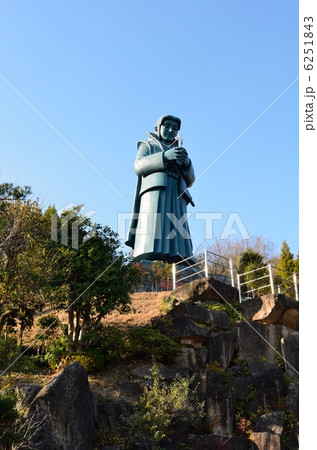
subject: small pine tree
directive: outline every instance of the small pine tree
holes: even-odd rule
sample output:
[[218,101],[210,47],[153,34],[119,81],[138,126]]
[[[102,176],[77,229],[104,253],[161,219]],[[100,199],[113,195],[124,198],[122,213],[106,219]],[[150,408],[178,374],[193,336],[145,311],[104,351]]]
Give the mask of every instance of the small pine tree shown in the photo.
[[295,264],[294,257],[290,250],[290,248],[286,241],[284,240],[282,244],[281,251],[278,264],[278,268],[289,271],[290,272],[294,272],[295,268]]
[[285,239],[282,244],[281,251],[277,268],[282,270],[277,270],[276,275],[276,283],[281,286],[281,292],[294,298],[295,298],[295,294],[293,278],[292,273],[294,272],[298,273],[299,269],[299,255],[294,261],[294,257],[290,250],[290,248]]

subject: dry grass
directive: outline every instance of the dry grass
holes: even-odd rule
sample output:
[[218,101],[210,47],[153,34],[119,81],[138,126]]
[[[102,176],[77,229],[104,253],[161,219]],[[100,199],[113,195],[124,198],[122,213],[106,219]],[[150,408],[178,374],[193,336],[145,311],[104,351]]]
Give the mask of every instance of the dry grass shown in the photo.
[[170,294],[170,291],[165,291],[161,292],[143,292],[132,294],[131,312],[127,314],[120,314],[119,312],[115,311],[108,315],[103,319],[103,323],[109,325],[116,326],[122,329],[134,327],[146,326],[151,324],[151,319],[161,314],[160,308],[162,303],[162,300]]
[[[103,319],[102,323],[107,325],[116,326],[121,329],[125,330],[129,328],[136,327],[147,326],[151,324],[151,319],[161,314],[160,307],[164,298],[170,295],[170,291],[165,291],[161,292],[140,292],[131,295],[131,311],[126,314],[121,314],[117,311],[114,311]],[[23,341],[24,345],[30,345],[39,333],[43,331],[37,325],[38,320],[44,315],[51,314],[57,316],[62,324],[68,324],[68,317],[67,312],[59,312],[59,313],[47,306],[41,312],[36,315],[33,327],[29,330],[25,330]]]
[[[151,319],[160,315],[162,300],[170,295],[170,291],[162,292],[146,292],[136,293],[131,296],[131,311],[127,314],[121,314],[117,311],[115,311],[105,317],[102,322],[105,324],[117,327],[123,330],[131,328],[151,325]],[[101,372],[93,374],[89,374],[89,382],[92,389],[96,392],[99,397],[114,401],[122,398],[122,392],[118,389],[116,385],[118,381],[127,377],[127,374],[135,364],[140,364],[140,361],[137,362],[123,363],[113,367],[109,367]],[[46,384],[49,380],[57,375],[57,373],[45,373],[38,375],[15,374],[14,379],[11,375],[3,377],[0,384],[0,388],[9,387],[13,387],[20,383],[37,383],[42,385]],[[24,345],[28,345],[32,344],[32,348],[38,346],[39,342],[33,342],[39,332],[43,331],[37,325],[39,318],[47,314],[51,314],[56,315],[63,324],[67,324],[67,312],[58,313],[46,306],[35,318],[33,327],[25,332],[24,337]],[[132,399],[125,399],[132,401]]]

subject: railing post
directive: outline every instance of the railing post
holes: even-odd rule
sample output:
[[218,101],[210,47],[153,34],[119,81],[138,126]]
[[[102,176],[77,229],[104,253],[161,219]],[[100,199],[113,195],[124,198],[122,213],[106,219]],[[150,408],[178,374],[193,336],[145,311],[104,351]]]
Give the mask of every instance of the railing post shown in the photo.
[[299,300],[298,290],[297,283],[297,278],[296,273],[293,273],[294,283],[295,293],[295,297],[298,302]]
[[204,252],[205,268],[205,277],[208,278],[208,261],[207,256],[207,252],[206,248]]
[[172,270],[173,286],[173,290],[176,289],[176,266],[174,262],[172,266]]
[[237,283],[239,295],[239,303],[242,303],[241,294],[240,278],[240,276],[241,275],[237,274]]
[[274,282],[273,277],[272,268],[271,264],[268,264],[269,271],[269,275],[271,288],[271,292],[274,296],[275,293],[274,288]]
[[231,280],[232,287],[235,287],[234,280],[234,276],[233,265],[232,258],[230,258],[229,261],[230,270]]

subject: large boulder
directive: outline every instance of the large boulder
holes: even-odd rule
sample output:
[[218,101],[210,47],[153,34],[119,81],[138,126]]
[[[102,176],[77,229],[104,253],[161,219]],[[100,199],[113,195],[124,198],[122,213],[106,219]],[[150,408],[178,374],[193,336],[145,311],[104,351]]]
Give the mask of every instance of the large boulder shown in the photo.
[[209,310],[210,321],[210,325],[213,330],[228,330],[231,328],[229,316],[228,315],[225,311]]
[[32,432],[29,444],[30,448],[41,450],[53,449],[64,450],[89,450],[93,448],[93,436],[95,427],[94,416],[93,398],[89,387],[87,375],[85,371],[79,362],[75,362],[66,367],[42,389],[37,394],[30,406],[27,415]]
[[18,398],[17,405],[18,408],[24,407],[28,407],[38,393],[41,389],[41,386],[37,384],[33,383],[20,383],[16,386],[15,390]]
[[243,403],[244,412],[256,414],[260,406],[264,409],[276,407],[280,402],[284,394],[283,370],[280,368],[266,363],[257,362],[253,363],[249,363],[250,375],[246,377],[234,377],[233,379],[235,390],[237,400]]
[[189,300],[194,303],[199,301],[211,303],[216,302],[235,302],[239,301],[239,294],[237,289],[210,276],[207,280],[202,278],[186,283],[172,291],[170,295],[181,301]]
[[299,418],[299,383],[298,381],[293,384],[289,386],[286,397],[286,409],[291,413],[294,418],[298,420]]
[[295,332],[282,338],[281,341],[281,349],[284,360],[285,365],[285,369],[287,373],[291,379],[298,379],[299,375],[299,333]]
[[211,362],[218,362],[221,367],[225,370],[229,367],[235,353],[236,345],[236,338],[234,333],[229,331],[221,331],[219,332],[211,332],[209,339],[209,349],[208,360]]
[[172,317],[177,318],[185,316],[194,321],[205,325],[209,325],[211,321],[211,318],[208,310],[204,306],[196,304],[191,304],[183,302],[178,305],[174,306],[171,312]]
[[160,332],[166,335],[182,345],[192,346],[196,348],[201,348],[203,344],[208,341],[209,332],[208,328],[197,325],[194,321],[185,316],[174,318],[171,323],[162,322],[160,328]]
[[235,397],[231,386],[223,377],[220,373],[212,370],[201,370],[196,372],[197,390],[198,396],[200,401],[205,401],[206,418],[204,420],[203,430],[211,434],[215,434],[225,436],[231,435],[233,431],[233,426],[235,410]]
[[198,450],[221,450],[219,449],[228,450],[249,450],[249,441],[241,436],[230,436],[208,435],[203,435],[201,436],[194,436],[191,440],[191,448]]
[[276,358],[281,355],[278,351],[280,343],[281,338],[287,336],[290,330],[284,326],[271,324],[253,323],[251,324],[247,322],[236,322],[235,326],[237,337],[237,344],[239,356],[246,361],[264,361],[272,364],[276,363]]
[[259,297],[258,295],[256,298],[244,301],[241,305],[241,308],[245,317],[250,321],[271,324],[277,324],[284,325],[291,329],[298,330],[299,328],[299,302],[282,294],[266,294]]
[[196,366],[196,357],[195,350],[192,348],[182,348],[179,356],[176,357],[173,364],[173,367],[183,369],[194,369]]
[[274,411],[260,416],[255,425],[255,429],[252,433],[252,440],[258,450],[264,450],[269,449],[280,450],[284,449],[283,435],[284,431],[284,419],[285,413],[281,411]]
[[206,399],[206,421],[209,427],[209,431],[211,434],[226,435],[231,435],[233,432],[233,427],[235,412],[235,400],[234,393],[229,383],[217,384],[209,384]]

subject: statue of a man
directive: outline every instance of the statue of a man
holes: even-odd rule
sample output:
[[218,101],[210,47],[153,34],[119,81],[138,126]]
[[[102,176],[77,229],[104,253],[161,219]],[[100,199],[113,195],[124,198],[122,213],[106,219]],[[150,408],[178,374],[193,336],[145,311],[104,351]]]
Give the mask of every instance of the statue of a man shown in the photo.
[[186,150],[178,144],[177,135],[181,125],[181,119],[170,115],[165,115],[158,120],[154,129],[155,133],[147,133],[149,140],[138,142],[138,149],[134,167],[138,180],[135,194],[133,215],[130,225],[126,244],[134,249],[134,261],[148,260],[152,261],[157,260],[168,262],[176,262],[192,256],[192,246],[187,219],[187,204],[190,203],[194,206],[188,187],[192,185],[195,179],[193,167]]

